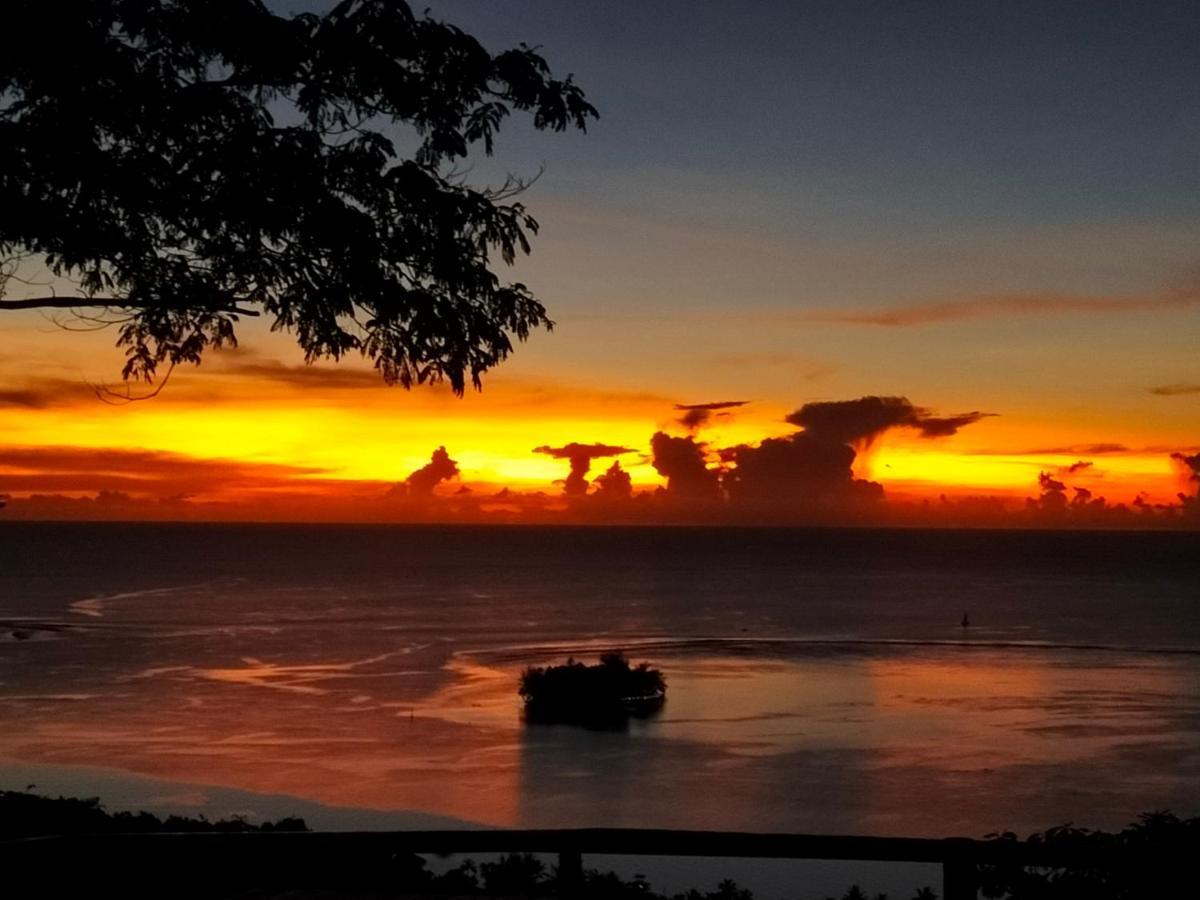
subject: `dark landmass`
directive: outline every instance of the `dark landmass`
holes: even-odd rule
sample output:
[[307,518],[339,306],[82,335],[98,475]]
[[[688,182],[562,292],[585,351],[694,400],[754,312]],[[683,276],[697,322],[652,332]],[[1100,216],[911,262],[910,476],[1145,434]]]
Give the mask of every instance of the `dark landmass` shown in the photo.
[[528,723],[557,723],[599,728],[619,727],[632,718],[645,718],[658,712],[665,702],[666,684],[663,674],[644,661],[633,668],[621,653],[609,653],[602,656],[598,664],[589,666],[571,659],[559,666],[528,668],[522,673],[519,692],[525,704],[525,718]]

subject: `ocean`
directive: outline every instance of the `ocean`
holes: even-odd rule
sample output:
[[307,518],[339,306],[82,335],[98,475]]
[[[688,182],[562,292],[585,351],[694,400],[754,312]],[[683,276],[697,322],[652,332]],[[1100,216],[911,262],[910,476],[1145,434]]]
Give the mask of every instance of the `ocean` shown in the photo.
[[[0,786],[101,796],[110,805],[206,814],[303,815],[319,827],[614,826],[938,836],[1035,831],[1064,822],[1118,829],[1151,809],[1200,815],[1200,534],[806,529],[441,527],[6,523],[0,529]],[[516,685],[522,669],[615,649],[664,671],[669,699],[658,716],[612,732],[523,723]]]

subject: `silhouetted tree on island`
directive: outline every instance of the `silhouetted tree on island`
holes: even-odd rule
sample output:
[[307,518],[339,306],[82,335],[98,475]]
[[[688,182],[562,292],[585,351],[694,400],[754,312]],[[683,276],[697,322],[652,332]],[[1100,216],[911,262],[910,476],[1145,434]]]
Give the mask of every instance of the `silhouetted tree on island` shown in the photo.
[[526,668],[521,677],[519,692],[525,704],[525,719],[532,723],[562,723],[601,728],[619,726],[632,717],[644,717],[659,711],[665,699],[666,683],[663,674],[644,661],[633,668],[621,653],[602,654],[599,664],[589,666],[571,659],[559,666]]
[[[511,265],[538,225],[515,196],[526,184],[513,177],[497,188],[471,187],[456,167],[475,148],[489,155],[502,122],[513,110],[529,114],[538,129],[583,128],[597,113],[571,79],[554,79],[541,55],[524,45],[493,55],[459,28],[414,14],[403,0],[344,0],[326,14],[275,15],[259,0],[17,0],[5,4],[6,47],[0,58],[0,309],[73,309],[89,324],[115,326],[126,355],[124,378],[152,380],[160,366],[199,362],[206,349],[234,343],[240,317],[266,315],[274,328],[291,331],[309,360],[358,353],[372,360],[386,382],[411,385],[446,380],[458,394],[511,352],[513,341],[552,324],[542,303],[521,283],[504,283],[494,271],[494,256]],[[32,256],[75,287],[69,294],[22,281],[21,261]]]

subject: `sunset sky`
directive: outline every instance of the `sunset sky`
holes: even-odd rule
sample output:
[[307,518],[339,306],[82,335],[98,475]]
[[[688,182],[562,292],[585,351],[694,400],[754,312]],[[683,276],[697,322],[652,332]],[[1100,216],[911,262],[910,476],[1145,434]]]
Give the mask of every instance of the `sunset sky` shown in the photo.
[[[430,2],[432,16],[456,23],[496,50],[523,42],[540,46],[556,73],[572,72],[601,114],[588,133],[545,134],[512,119],[501,130],[495,158],[475,161],[473,183],[545,171],[523,198],[542,226],[532,253],[511,273],[543,298],[557,327],[534,337],[462,400],[444,388],[388,389],[369,367],[356,362],[308,367],[288,336],[245,321],[237,350],[211,355],[199,369],[178,369],[159,397],[122,406],[99,401],[91,385],[118,383],[122,357],[112,332],[67,332],[39,312],[0,313],[0,493],[12,496],[4,518],[101,515],[100,491],[114,517],[397,519],[426,517],[434,499],[460,503],[464,519],[497,513],[540,520],[562,509],[570,461],[539,449],[598,443],[623,452],[593,460],[589,481],[618,461],[638,494],[667,485],[650,444],[655,432],[692,440],[713,468],[737,465],[720,451],[799,433],[785,418],[810,403],[905,397],[919,412],[886,427],[820,439],[854,447],[853,478],[882,485],[884,502],[915,508],[926,500],[995,496],[1014,510],[1039,493],[1039,474],[1115,503],[1177,504],[1195,491],[1200,428],[1200,8],[1194,3],[971,2],[499,3]],[[417,487],[393,491],[444,445],[459,471],[416,504]],[[689,431],[676,406],[739,401]],[[973,414],[962,426],[921,428],[920,421]],[[331,4],[277,0],[272,8],[323,10]],[[598,508],[595,519],[629,516]]]

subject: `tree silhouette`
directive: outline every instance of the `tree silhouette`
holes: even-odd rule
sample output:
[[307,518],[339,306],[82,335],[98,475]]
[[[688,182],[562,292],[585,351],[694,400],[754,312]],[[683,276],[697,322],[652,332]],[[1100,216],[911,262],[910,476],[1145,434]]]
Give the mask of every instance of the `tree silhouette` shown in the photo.
[[599,664],[589,666],[570,658],[564,665],[526,668],[521,675],[518,691],[524,701],[526,721],[533,723],[564,723],[599,728],[623,725],[631,717],[646,717],[658,711],[665,701],[666,681],[661,671],[644,662],[633,668],[620,652],[602,654]]
[[[515,196],[526,184],[513,176],[496,188],[471,187],[459,165],[476,148],[489,155],[502,122],[513,110],[529,114],[538,129],[583,128],[597,113],[571,79],[556,80],[537,51],[524,45],[493,55],[462,29],[414,14],[403,0],[345,0],[323,15],[277,16],[259,0],[17,0],[4,6],[8,40],[0,61],[0,309],[73,309],[88,322],[115,326],[126,355],[123,377],[150,381],[162,364],[197,363],[206,349],[235,343],[235,326],[243,316],[266,315],[274,328],[292,332],[309,361],[357,352],[372,360],[385,381],[405,386],[446,379],[459,394],[537,328],[553,326],[542,303],[521,283],[503,283],[494,270],[494,256],[511,265],[538,225]],[[15,297],[18,264],[32,256],[75,289]],[[52,50],[31,35],[52,35]]]

